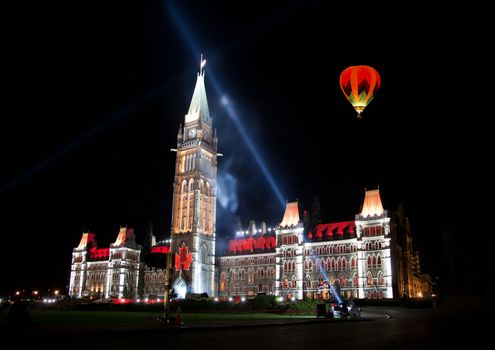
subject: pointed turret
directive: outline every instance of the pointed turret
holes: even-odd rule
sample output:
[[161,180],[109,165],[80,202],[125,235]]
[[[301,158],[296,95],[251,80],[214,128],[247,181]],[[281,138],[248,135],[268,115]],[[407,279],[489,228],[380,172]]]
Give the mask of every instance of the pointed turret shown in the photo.
[[180,124],[177,136],[177,143],[178,147],[182,142],[183,138],[183,133],[182,124]]
[[280,224],[281,227],[289,227],[298,225],[300,223],[299,212],[298,203],[297,201],[295,202],[291,202],[286,204],[286,209],[283,218],[282,222]]
[[218,144],[218,140],[216,127],[214,130],[213,142],[213,146],[216,150]]
[[380,196],[379,189],[374,190],[370,190],[365,192],[365,197],[361,213],[358,215],[363,218],[373,217],[377,217],[381,216],[386,212],[383,208]]
[[123,246],[132,247],[136,246],[135,237],[134,233],[133,228],[128,228],[126,226],[122,227],[121,227],[117,238],[115,242],[110,246],[115,247]]
[[211,125],[211,119],[210,117],[207,99],[204,80],[204,72],[203,70],[197,75],[197,79],[194,91],[188,112],[185,117],[185,124],[195,121],[200,120],[205,122]]
[[93,242],[95,235],[94,233],[87,232],[83,232],[80,243],[79,243],[78,247],[75,248],[75,250],[85,250],[90,243]]

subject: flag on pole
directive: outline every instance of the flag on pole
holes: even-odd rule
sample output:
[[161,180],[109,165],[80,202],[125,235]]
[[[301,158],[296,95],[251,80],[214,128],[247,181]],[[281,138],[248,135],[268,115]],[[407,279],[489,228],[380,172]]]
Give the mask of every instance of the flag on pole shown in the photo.
[[200,74],[203,74],[203,68],[206,64],[206,59],[203,59],[203,54],[201,54],[200,63]]

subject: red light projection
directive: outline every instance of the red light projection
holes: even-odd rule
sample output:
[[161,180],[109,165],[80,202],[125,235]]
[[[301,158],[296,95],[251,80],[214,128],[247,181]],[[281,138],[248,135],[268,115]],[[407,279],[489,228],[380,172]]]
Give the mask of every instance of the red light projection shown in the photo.
[[169,253],[170,250],[169,246],[155,246],[151,248],[151,253]]
[[275,236],[261,236],[263,237],[254,238],[252,237],[243,239],[231,240],[229,245],[229,249],[231,253],[251,252],[254,250],[268,250],[276,248],[276,241]]
[[326,240],[336,238],[340,238],[344,236],[344,234],[348,236],[355,236],[355,221],[348,221],[346,222],[333,223],[325,224],[321,224],[316,226],[308,235],[308,239],[311,240],[315,239],[322,240],[322,239]]
[[185,270],[189,270],[189,268],[192,262],[192,253],[189,252],[188,248],[184,242],[180,248],[179,246],[179,253],[175,255],[175,268],[177,272],[181,269]]
[[109,254],[110,250],[109,248],[101,248],[99,249],[95,247],[94,247],[89,250],[90,255],[89,260],[104,260],[109,258]]

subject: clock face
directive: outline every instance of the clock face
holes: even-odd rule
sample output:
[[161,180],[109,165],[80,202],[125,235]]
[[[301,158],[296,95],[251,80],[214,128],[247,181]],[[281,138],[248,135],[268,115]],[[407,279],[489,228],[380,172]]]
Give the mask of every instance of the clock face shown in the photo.
[[196,129],[194,128],[193,128],[189,130],[188,135],[191,139],[192,138],[195,137],[196,133]]

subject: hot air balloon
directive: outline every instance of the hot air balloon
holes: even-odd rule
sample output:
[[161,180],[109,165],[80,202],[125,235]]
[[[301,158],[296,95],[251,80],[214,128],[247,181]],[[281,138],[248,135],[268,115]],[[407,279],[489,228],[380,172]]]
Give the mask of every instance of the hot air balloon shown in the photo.
[[377,71],[372,67],[364,65],[357,66],[350,66],[343,71],[340,76],[340,86],[347,99],[349,100],[356,111],[358,119],[361,119],[361,114],[366,107],[373,99],[380,86],[381,79]]

